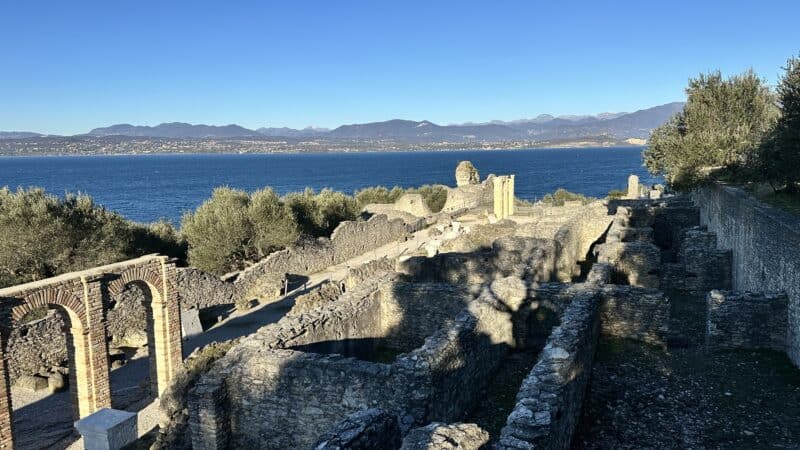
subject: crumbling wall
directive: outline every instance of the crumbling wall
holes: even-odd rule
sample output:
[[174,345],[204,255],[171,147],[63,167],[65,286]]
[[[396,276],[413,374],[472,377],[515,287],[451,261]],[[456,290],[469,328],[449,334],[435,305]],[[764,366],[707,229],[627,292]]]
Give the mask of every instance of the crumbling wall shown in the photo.
[[598,310],[599,301],[591,291],[577,295],[564,311],[560,325],[554,329],[537,363],[524,381],[517,395],[517,402],[502,431],[496,449],[525,449],[529,448],[568,449],[580,415],[582,402],[590,374],[599,333],[600,323]]
[[796,253],[800,245],[800,219],[760,203],[741,190],[733,187],[713,184],[694,191],[693,197],[700,208],[701,222],[711,231],[716,232],[719,248],[732,250],[732,288],[739,291],[764,292],[785,292],[789,298],[788,315],[789,330],[787,353],[796,365],[800,365],[800,259]]
[[371,408],[354,413],[338,423],[331,429],[320,437],[316,444],[312,448],[316,450],[338,450],[399,449],[402,442],[400,430],[395,416],[377,408]]
[[340,223],[331,235],[330,239],[324,238],[300,242],[291,247],[271,254],[265,259],[241,272],[236,280],[239,284],[248,285],[267,274],[287,274],[308,275],[368,252],[405,237],[410,232],[402,220],[389,221],[385,215],[376,215],[365,221],[347,221]]
[[403,351],[409,351],[422,345],[425,339],[454,318],[474,297],[469,286],[438,283],[385,282],[380,286],[381,325],[384,331],[384,342],[386,346]]
[[51,370],[55,367],[67,367],[67,338],[65,330],[65,322],[60,313],[51,309],[44,318],[21,325],[12,330],[7,345],[6,357],[8,362],[9,378],[12,383],[22,375],[32,375]]
[[475,424],[467,423],[458,423],[448,424],[435,422],[426,426],[413,429],[403,439],[401,450],[479,450],[489,443],[490,434]]
[[216,276],[194,268],[178,268],[177,273],[177,296],[183,309],[195,308],[199,310],[207,307],[226,304],[235,304],[242,294],[238,285],[231,282],[226,282]]
[[669,329],[670,309],[669,299],[659,290],[629,286],[619,286],[609,285],[603,287],[600,292],[601,300],[600,314],[602,335],[607,336],[636,340],[657,346],[666,347]]
[[761,294],[714,290],[707,294],[707,319],[706,344],[709,349],[733,349],[737,348],[754,349],[770,349],[782,352],[786,351],[788,331],[788,297],[784,294]]

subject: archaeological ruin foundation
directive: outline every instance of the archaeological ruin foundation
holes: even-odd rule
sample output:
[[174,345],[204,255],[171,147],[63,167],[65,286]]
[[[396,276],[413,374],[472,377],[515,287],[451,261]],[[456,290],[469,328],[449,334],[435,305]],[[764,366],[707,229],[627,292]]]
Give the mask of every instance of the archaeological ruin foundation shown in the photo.
[[[164,412],[156,448],[475,449],[694,447],[698,448],[786,446],[800,438],[797,426],[776,433],[773,423],[800,419],[798,390],[786,379],[796,376],[798,312],[798,221],[763,209],[734,188],[712,185],[689,195],[671,195],[660,185],[649,189],[632,176],[624,199],[550,204],[520,202],[514,195],[514,175],[489,175],[483,179],[471,162],[460,163],[442,212],[432,214],[419,195],[405,195],[392,204],[366,206],[364,220],[342,223],[329,238],[299,242],[242,271],[219,278],[156,255],[3,290],[3,395],[0,399],[0,444],[11,447],[14,436],[9,385],[44,376],[40,370],[66,365],[78,419],[111,404],[108,379],[112,346],[148,346],[152,385]],[[262,306],[285,303],[279,317],[233,339],[184,352],[193,339],[181,336],[181,317],[199,317],[206,332],[226,327],[226,313],[245,318]],[[43,304],[57,309],[33,320],[20,320]],[[739,379],[763,382],[763,390],[744,392]],[[740,406],[753,400],[749,415]]]

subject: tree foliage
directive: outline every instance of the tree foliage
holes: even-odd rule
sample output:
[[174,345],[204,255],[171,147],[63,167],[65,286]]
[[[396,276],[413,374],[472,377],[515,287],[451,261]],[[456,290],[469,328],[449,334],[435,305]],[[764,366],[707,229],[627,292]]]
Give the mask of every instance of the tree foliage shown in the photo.
[[122,217],[95,204],[90,196],[69,194],[62,198],[51,195],[38,188],[13,191],[3,187],[0,191],[0,286],[7,286],[49,277],[62,273],[84,269],[157,252],[180,257],[184,249],[182,242],[170,224],[162,222],[151,225],[135,224],[127,221]]
[[679,190],[688,189],[704,181],[711,167],[755,167],[760,145],[774,125],[779,113],[774,97],[765,82],[750,70],[742,74],[724,79],[720,73],[701,74],[698,78],[689,80],[686,103],[683,110],[666,123],[652,132],[649,145],[644,153],[645,165],[652,173],[664,175],[670,185]]
[[800,180],[800,57],[793,57],[788,60],[785,71],[777,87],[777,92],[781,113],[773,131],[762,145],[760,155],[758,167],[758,174],[762,180],[771,182],[775,188],[783,188],[789,191],[797,191]]

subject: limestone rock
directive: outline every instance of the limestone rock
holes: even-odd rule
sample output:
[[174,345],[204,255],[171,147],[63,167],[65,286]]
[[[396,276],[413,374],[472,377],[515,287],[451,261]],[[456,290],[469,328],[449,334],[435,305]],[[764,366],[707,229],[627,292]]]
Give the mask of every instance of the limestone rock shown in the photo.
[[44,377],[37,375],[21,375],[17,380],[15,384],[18,387],[25,390],[33,392],[37,392],[42,391],[48,388],[48,379]]
[[456,185],[459,187],[470,185],[476,185],[480,183],[479,173],[470,161],[461,161],[457,166],[455,175],[456,177]]
[[461,423],[451,424],[433,423],[427,426],[414,429],[410,431],[403,441],[402,450],[437,450],[452,449],[475,450],[483,447],[489,440],[490,434],[475,424],[465,424]]
[[51,393],[59,392],[64,389],[66,385],[65,378],[62,374],[58,372],[53,372],[55,373],[50,374],[47,380],[48,382],[48,388]]
[[410,214],[417,217],[425,217],[431,215],[432,213],[425,202],[423,197],[419,194],[403,194],[394,204],[394,209],[403,212]]

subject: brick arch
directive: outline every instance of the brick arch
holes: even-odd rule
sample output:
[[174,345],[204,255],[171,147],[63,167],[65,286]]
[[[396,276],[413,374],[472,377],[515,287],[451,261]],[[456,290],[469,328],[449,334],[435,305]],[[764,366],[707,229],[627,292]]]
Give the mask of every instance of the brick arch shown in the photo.
[[153,299],[161,298],[164,282],[161,274],[151,268],[138,267],[134,267],[119,274],[119,278],[112,280],[108,285],[109,296],[115,296],[122,292],[126,285],[140,281],[148,284],[153,294]]
[[9,328],[14,326],[29,312],[39,307],[54,306],[60,306],[67,312],[72,323],[72,327],[80,326],[83,329],[88,329],[87,317],[86,315],[85,306],[79,297],[72,292],[59,288],[49,288],[40,290],[21,298],[22,303],[12,308],[11,313]]

